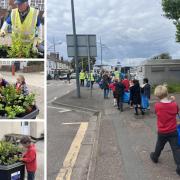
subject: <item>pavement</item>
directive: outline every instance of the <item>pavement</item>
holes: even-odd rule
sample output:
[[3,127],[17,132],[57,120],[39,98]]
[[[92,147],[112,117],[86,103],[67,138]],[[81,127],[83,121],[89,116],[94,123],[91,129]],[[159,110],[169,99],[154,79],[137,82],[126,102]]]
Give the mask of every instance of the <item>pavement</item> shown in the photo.
[[6,79],[9,82],[15,84],[17,76],[20,74],[24,76],[28,87],[30,92],[32,92],[36,94],[36,105],[37,105],[39,109],[39,113],[37,117],[37,119],[44,119],[44,74],[43,72],[35,73],[26,73],[16,72],[14,77],[11,72],[2,72],[2,71],[0,72],[3,76],[5,80]]
[[[100,123],[96,123],[99,128],[99,132],[97,127],[94,132],[97,141],[93,141],[93,143],[97,143],[97,148],[95,145],[91,150],[91,158],[85,158],[89,167],[87,168],[76,170],[76,165],[85,163],[83,158],[78,162],[78,157],[73,169],[72,176],[72,180],[80,179],[99,180],[147,180],[162,179],[175,180],[179,179],[175,172],[176,168],[169,145],[167,144],[159,160],[159,164],[153,164],[149,158],[150,152],[154,150],[157,136],[156,133],[156,117],[153,111],[154,102],[156,101],[154,97],[152,97],[151,104],[151,110],[144,116],[140,115],[135,118],[133,110],[129,108],[127,104],[124,105],[124,112],[119,112],[113,105],[112,94],[110,99],[103,100],[103,91],[95,87],[91,97],[90,92],[87,88],[81,88],[81,99],[77,99],[75,90],[59,98],[51,103],[57,107],[63,107],[79,113],[90,110],[92,114],[96,111],[100,111],[101,115]],[[64,114],[64,116],[59,116],[59,121],[64,120],[69,117],[74,118],[74,114]],[[79,158],[84,152],[81,146],[78,156]],[[180,103],[180,94],[176,95],[178,103]],[[54,113],[52,112],[48,119],[52,119]],[[62,158],[58,167],[62,167]],[[52,140],[54,138],[50,137],[48,141]],[[72,140],[74,135],[72,135],[70,135]],[[54,131],[53,127],[51,131]],[[68,151],[64,151],[64,153]]]

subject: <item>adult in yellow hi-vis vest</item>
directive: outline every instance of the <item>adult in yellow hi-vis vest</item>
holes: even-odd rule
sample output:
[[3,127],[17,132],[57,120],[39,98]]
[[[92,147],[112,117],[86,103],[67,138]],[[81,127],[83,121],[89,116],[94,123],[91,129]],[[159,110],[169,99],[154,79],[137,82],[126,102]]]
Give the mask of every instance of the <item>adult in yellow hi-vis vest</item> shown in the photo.
[[81,87],[82,85],[84,88],[84,81],[86,77],[85,78],[85,73],[82,69],[79,76],[80,78]]
[[29,6],[28,1],[29,0],[17,0],[14,2],[17,6],[17,8],[13,9],[12,10],[10,15],[6,20],[3,25],[0,31],[0,36],[5,36],[9,24],[12,28],[12,43],[14,43],[20,40],[25,44],[34,45],[35,47],[35,40],[36,32],[38,35],[37,41],[36,43],[38,44],[42,42],[42,28],[40,20],[38,17],[39,13],[39,10],[36,9]]
[[93,72],[92,71],[89,75],[88,73],[88,80],[91,84],[92,89],[93,87],[94,81],[95,81]]
[[115,79],[119,79],[120,77],[120,73],[117,68],[116,66],[114,73],[114,77]]

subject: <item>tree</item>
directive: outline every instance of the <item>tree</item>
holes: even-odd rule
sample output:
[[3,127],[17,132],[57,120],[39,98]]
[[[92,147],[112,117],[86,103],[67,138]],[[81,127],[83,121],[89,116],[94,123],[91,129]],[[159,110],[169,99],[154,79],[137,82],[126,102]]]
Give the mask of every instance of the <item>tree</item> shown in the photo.
[[[82,58],[79,58],[79,69],[83,69],[84,71],[88,71],[88,58],[86,57]],[[90,59],[91,69],[92,71],[93,66],[96,62],[96,58],[92,57]],[[74,57],[71,61],[71,68],[75,69],[75,62]]]
[[172,59],[172,57],[168,54],[170,53],[163,53],[159,55],[153,57],[152,59]]
[[166,13],[163,15],[169,19],[173,20],[173,22],[176,27],[176,42],[180,42],[180,0],[162,0],[162,5],[164,13]]

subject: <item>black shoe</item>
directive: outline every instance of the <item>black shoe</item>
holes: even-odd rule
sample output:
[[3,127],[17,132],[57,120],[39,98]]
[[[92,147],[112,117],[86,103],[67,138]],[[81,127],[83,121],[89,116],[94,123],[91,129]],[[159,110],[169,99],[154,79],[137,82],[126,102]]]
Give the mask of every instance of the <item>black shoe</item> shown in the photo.
[[157,160],[154,156],[154,153],[152,151],[150,154],[150,158],[154,163],[158,163],[158,158]]
[[143,110],[141,113],[143,116],[145,114]]
[[180,177],[180,168],[178,168],[177,167],[176,172]]
[[134,115],[138,115],[138,113],[134,113]]

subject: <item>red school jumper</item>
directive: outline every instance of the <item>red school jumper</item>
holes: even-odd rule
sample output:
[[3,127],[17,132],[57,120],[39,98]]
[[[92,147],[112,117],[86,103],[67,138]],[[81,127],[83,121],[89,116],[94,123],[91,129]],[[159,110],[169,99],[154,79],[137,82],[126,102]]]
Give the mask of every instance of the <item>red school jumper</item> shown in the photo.
[[23,154],[23,161],[25,164],[26,168],[28,172],[35,172],[37,169],[37,164],[36,153],[36,149],[34,144],[32,144],[28,146],[28,150],[24,153],[26,154]]
[[173,102],[175,101],[167,103],[159,102],[155,104],[155,110],[157,117],[157,124],[158,132],[163,134],[167,134],[176,131],[177,127],[176,116],[179,111],[179,108],[176,102]]

